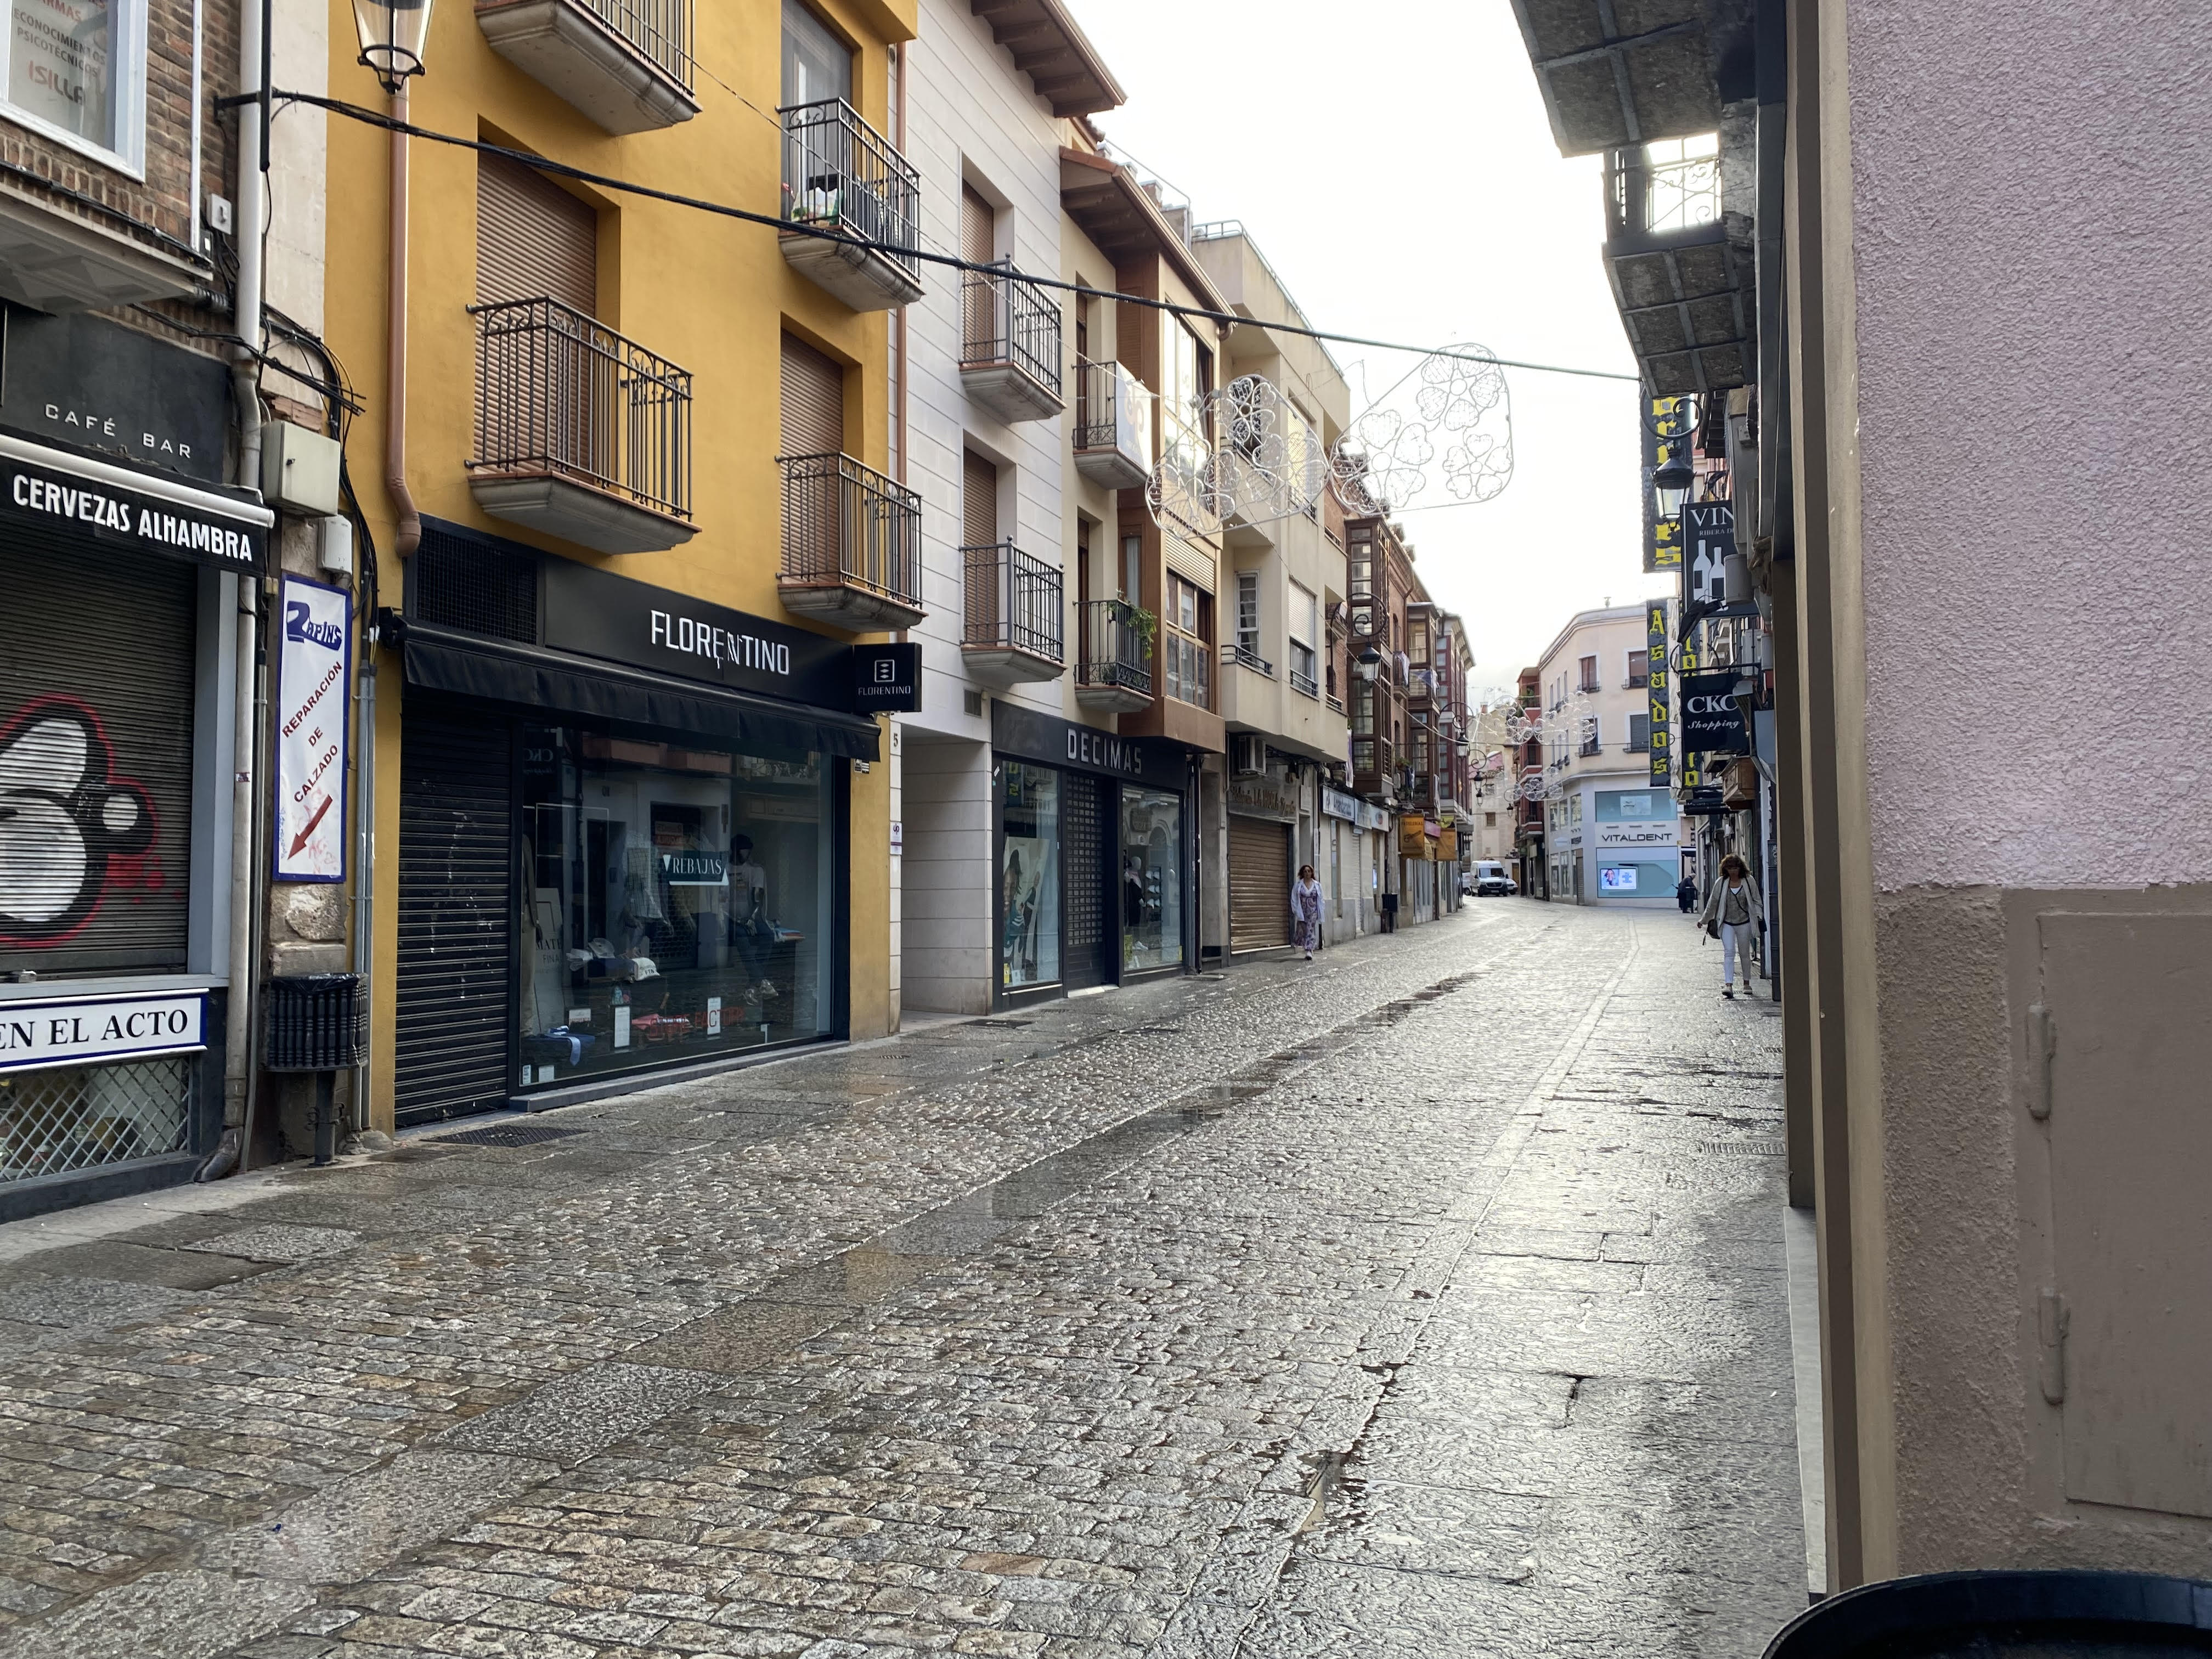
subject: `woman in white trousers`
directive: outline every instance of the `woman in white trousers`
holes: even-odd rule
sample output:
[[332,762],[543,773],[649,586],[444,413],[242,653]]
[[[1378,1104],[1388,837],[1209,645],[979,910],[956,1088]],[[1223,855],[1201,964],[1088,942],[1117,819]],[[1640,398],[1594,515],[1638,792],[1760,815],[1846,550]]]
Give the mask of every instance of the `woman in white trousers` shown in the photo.
[[1762,896],[1742,858],[1731,854],[1723,860],[1719,878],[1706,896],[1698,924],[1721,940],[1724,997],[1733,1000],[1736,966],[1740,959],[1747,995],[1751,993],[1753,943],[1764,920]]

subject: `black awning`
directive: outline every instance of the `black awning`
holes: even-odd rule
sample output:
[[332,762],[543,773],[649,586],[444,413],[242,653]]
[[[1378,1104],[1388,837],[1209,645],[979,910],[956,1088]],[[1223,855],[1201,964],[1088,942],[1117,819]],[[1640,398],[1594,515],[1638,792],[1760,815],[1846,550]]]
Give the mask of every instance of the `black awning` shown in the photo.
[[720,738],[748,751],[774,755],[815,752],[872,762],[879,757],[879,732],[873,720],[837,711],[670,679],[541,647],[485,638],[410,619],[403,624],[402,641],[407,683],[423,689]]

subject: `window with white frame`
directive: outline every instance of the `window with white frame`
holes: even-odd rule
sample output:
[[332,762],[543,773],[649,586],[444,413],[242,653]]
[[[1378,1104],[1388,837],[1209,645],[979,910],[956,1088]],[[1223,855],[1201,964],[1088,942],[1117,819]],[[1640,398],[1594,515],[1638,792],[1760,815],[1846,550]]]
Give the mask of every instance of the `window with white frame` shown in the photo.
[[1237,619],[1236,647],[1240,654],[1253,658],[1261,656],[1261,631],[1258,573],[1251,570],[1237,572]]
[[1317,695],[1317,653],[1316,642],[1319,636],[1319,615],[1316,594],[1294,580],[1290,585],[1288,640],[1290,677],[1293,688],[1310,696]]
[[143,168],[146,70],[146,0],[8,0],[9,24],[0,51],[5,54],[5,114],[23,125],[140,174]]

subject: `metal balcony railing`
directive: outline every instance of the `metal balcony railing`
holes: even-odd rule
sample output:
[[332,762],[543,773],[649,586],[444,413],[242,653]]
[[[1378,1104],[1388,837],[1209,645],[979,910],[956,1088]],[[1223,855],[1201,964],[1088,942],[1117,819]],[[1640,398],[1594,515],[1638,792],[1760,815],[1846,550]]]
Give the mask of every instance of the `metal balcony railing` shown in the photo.
[[850,586],[919,608],[921,604],[921,499],[918,495],[846,455],[826,453],[777,459],[784,472],[782,578],[797,582]]
[[919,173],[898,151],[842,99],[780,108],[784,131],[782,189],[784,218],[791,222],[845,232],[870,243],[919,283]]
[[1115,362],[1079,359],[1076,367],[1076,419],[1073,442],[1076,452],[1113,451],[1140,460],[1148,470],[1152,453],[1156,395]]
[[1657,143],[1609,152],[1606,171],[1609,214],[1615,237],[1666,235],[1716,224],[1721,218],[1721,178],[1717,142],[1710,137]]
[[1057,664],[1063,660],[1063,592],[1062,572],[1006,542],[962,548],[964,577],[964,646],[1015,650]]
[[1294,668],[1289,671],[1288,678],[1293,690],[1309,697],[1315,697],[1319,696],[1319,685],[1314,677]]
[[1222,663],[1237,665],[1271,678],[1274,678],[1275,669],[1271,661],[1261,657],[1256,650],[1234,641],[1225,641],[1219,647]]
[[1079,687],[1118,687],[1148,697],[1153,691],[1153,675],[1150,641],[1136,623],[1137,609],[1122,600],[1092,600],[1079,606],[1079,657],[1076,678]]
[[694,0],[571,0],[598,18],[607,28],[690,93],[694,89],[692,54]]
[[962,281],[963,342],[961,368],[964,370],[1006,365],[1019,369],[1057,398],[1061,395],[1063,372],[1060,310],[1044,289],[1014,272],[1010,265],[1005,271],[968,271]]
[[468,307],[477,319],[476,453],[467,465],[480,474],[511,477],[555,475],[586,484],[651,511],[688,520],[691,513],[691,374],[580,312],[548,298]]

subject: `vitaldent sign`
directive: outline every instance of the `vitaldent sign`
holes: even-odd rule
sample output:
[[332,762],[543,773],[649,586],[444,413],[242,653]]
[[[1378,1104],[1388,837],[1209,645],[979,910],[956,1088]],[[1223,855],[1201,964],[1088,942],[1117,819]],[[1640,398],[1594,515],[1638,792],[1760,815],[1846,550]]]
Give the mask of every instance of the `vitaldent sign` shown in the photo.
[[0,1073],[97,1061],[146,1058],[202,1051],[205,1047],[205,992],[194,990],[168,994],[104,995],[31,1000],[0,1000]]

